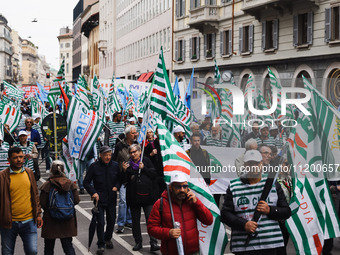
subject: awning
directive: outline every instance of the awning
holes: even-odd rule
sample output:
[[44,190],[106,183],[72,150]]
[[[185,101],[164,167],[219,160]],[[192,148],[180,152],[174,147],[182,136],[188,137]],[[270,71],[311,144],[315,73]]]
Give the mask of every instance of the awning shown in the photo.
[[148,82],[151,77],[153,74],[153,72],[151,72],[147,73],[147,74],[142,81],[144,82]]
[[142,73],[137,80],[138,81],[142,81],[144,78],[148,73]]

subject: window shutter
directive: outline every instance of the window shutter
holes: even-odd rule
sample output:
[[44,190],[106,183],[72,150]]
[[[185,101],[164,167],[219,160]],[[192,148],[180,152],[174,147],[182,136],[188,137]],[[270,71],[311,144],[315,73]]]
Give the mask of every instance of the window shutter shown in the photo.
[[228,54],[232,54],[231,55],[233,54],[232,49],[232,43],[233,45],[232,38],[232,30],[230,30],[232,29],[228,30],[229,39],[228,37],[229,41],[228,48]]
[[250,25],[249,28],[249,50],[247,50],[251,53],[253,52],[254,36],[254,25]]
[[239,30],[239,49],[240,55],[243,51],[243,27],[240,27]]
[[313,14],[314,16],[313,12],[309,12],[308,14],[308,18],[307,25],[308,23],[307,30],[307,43],[310,45],[312,45],[313,41]]
[[278,48],[279,32],[279,20],[277,19],[276,18],[273,22],[274,31],[273,32],[273,46],[276,51]]
[[266,48],[266,21],[262,22],[262,45],[261,43],[262,50],[263,52]]
[[221,31],[220,34],[220,53],[222,57],[224,54],[224,42],[223,42],[224,40],[224,36],[223,35],[224,31]]
[[204,38],[204,55],[206,58],[207,54],[207,36],[205,33]]
[[186,1],[184,0],[182,0],[182,16],[185,16],[185,7]]
[[216,34],[214,34],[216,33],[212,34],[212,57],[215,57],[215,53],[216,43]]
[[297,47],[296,46],[298,45],[299,40],[298,33],[299,35],[298,26],[298,15],[294,15],[293,20],[293,46]]
[[189,58],[192,59],[192,46],[193,38],[190,38],[189,41]]
[[325,11],[325,42],[329,42],[331,39],[331,8],[326,8]]
[[195,42],[197,42],[196,47],[197,47],[196,50],[197,59],[201,58],[200,57],[200,38],[198,35],[196,38],[197,41]]
[[180,17],[180,10],[179,1],[182,1],[180,0],[176,0],[176,17]]
[[179,58],[178,53],[178,45],[179,41],[176,41],[175,44],[175,61],[178,61],[178,56]]
[[182,56],[184,62],[185,60],[185,48],[186,44],[185,46],[185,41],[183,38],[182,43]]

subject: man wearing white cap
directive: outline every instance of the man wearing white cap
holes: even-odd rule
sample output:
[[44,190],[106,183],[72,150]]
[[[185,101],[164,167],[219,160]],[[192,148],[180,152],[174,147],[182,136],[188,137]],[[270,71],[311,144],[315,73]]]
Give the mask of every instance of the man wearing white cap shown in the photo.
[[7,159],[8,159],[8,151],[10,147],[8,143],[6,142],[4,142],[3,135],[0,131],[0,172],[8,167],[9,167],[9,163]]
[[269,129],[269,131],[270,137],[274,139],[276,147],[281,148],[283,146],[284,142],[283,138],[278,134],[278,126],[276,125],[272,125]]
[[19,143],[17,146],[23,151],[25,160],[24,165],[24,167],[30,168],[35,174],[36,180],[39,179],[40,179],[40,173],[35,173],[34,165],[33,160],[34,158],[38,158],[38,152],[36,147],[33,142],[29,141],[27,141],[27,137],[28,135],[26,131],[22,130],[21,130],[18,135],[19,139]]
[[171,203],[175,222],[179,223],[179,228],[175,228],[173,225],[170,211],[169,196],[168,192],[165,190],[162,194],[161,198],[157,200],[153,207],[149,217],[147,226],[149,235],[161,240],[161,250],[162,254],[178,254],[177,251],[176,239],[180,236],[182,236],[184,254],[199,254],[199,235],[197,227],[197,218],[203,225],[211,225],[213,222],[213,217],[211,213],[195,195],[189,188],[187,176],[183,173],[179,172],[175,172],[171,177],[171,181],[169,188],[171,199]]
[[276,146],[275,140],[271,137],[269,135],[269,128],[267,124],[265,124],[260,127],[260,136],[254,139],[256,140],[258,145],[264,144],[270,146]]
[[[260,199],[267,180],[267,175],[262,174],[262,157],[260,152],[256,150],[249,150],[245,153],[244,160],[244,166],[246,173],[238,178],[231,181],[227,191],[221,213],[221,221],[232,228],[230,247],[232,253],[237,254],[256,254],[267,255],[277,254],[278,250],[284,248],[284,243],[282,233],[278,221],[287,219],[291,216],[291,211],[287,202],[284,194],[280,185],[275,181],[270,188],[270,192],[266,201]],[[258,222],[253,221],[253,216],[256,209],[262,214]],[[251,238],[248,245],[245,244],[249,234],[258,232],[253,238]]]
[[175,138],[183,149],[186,144],[188,144],[185,138],[185,132],[183,127],[179,125],[177,126],[173,129],[173,134]]

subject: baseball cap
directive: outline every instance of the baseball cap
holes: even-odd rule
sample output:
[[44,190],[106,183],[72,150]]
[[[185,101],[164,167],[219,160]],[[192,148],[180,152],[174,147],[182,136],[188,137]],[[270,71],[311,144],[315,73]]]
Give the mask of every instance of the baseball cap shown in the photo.
[[245,153],[244,158],[244,162],[253,161],[257,162],[261,162],[262,161],[262,157],[261,153],[257,150],[249,150]]
[[184,132],[185,132],[183,127],[178,125],[178,126],[175,127],[173,131],[173,133]]
[[105,145],[100,148],[100,153],[105,153],[113,150],[108,146]]
[[133,117],[132,117],[127,121],[132,122],[136,122],[136,119]]
[[183,173],[174,173],[173,175],[172,173],[171,179],[171,183],[176,182],[186,182],[188,181],[187,176]]
[[34,120],[38,118],[42,118],[41,117],[38,113],[34,113],[32,116],[32,117]]
[[259,130],[261,131],[262,129],[267,128],[269,127],[267,126],[269,125],[265,124],[261,126]]
[[21,130],[18,135],[18,136],[25,135],[27,136],[28,134],[26,131],[22,130]]
[[276,125],[272,125],[269,129],[269,131],[274,130],[278,130],[278,127]]

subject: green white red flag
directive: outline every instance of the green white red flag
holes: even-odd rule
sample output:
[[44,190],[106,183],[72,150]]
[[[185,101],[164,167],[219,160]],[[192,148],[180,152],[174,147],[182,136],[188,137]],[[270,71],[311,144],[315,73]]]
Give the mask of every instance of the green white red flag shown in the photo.
[[65,79],[65,65],[64,60],[63,60],[55,80],[53,80],[53,82],[48,94],[48,100],[52,108],[55,108],[55,105],[57,100],[60,96],[61,95],[60,86],[64,87],[66,82]]
[[228,239],[224,225],[220,220],[220,212],[210,191],[204,180],[200,174],[196,172],[195,167],[191,160],[174,137],[161,121],[159,118],[157,122],[158,131],[164,170],[164,175],[167,182],[169,182],[171,175],[180,172],[187,175],[189,187],[195,193],[197,197],[211,212],[214,218],[213,224],[207,227],[198,221],[198,225],[200,245],[200,253],[205,255],[207,254],[211,255],[216,254],[220,255],[223,254],[228,241]]
[[0,102],[0,119],[3,125],[8,124],[10,128],[10,132],[13,132],[17,127],[20,122],[22,114],[21,110],[20,109],[15,103],[5,96],[4,95],[2,99]]

